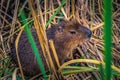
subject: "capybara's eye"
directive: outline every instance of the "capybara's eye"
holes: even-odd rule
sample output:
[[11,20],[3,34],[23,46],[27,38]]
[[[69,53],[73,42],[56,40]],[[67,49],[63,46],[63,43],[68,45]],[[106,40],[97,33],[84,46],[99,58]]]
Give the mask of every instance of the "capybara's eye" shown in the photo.
[[72,30],[68,31],[71,32],[69,33],[73,35],[76,34],[76,31]]

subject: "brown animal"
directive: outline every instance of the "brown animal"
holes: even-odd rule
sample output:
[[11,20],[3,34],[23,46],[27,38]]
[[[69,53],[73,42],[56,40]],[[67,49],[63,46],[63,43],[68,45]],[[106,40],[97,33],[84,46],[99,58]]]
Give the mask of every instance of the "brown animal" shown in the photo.
[[[54,42],[57,53],[60,63],[61,64],[63,64],[64,61],[67,57],[77,45],[82,43],[85,42],[85,41],[90,39],[91,35],[91,31],[87,28],[83,26],[76,21],[62,21],[61,23],[57,24],[50,28],[46,30],[46,32],[48,40],[52,39]],[[35,57],[32,50],[29,42],[26,36],[25,32],[23,32],[20,38],[18,47],[18,51],[21,63],[23,70],[26,75],[32,75],[32,76],[37,74],[40,73],[40,70]],[[39,41],[37,37],[36,31],[32,29],[31,31],[33,35],[34,39],[39,50],[39,54],[41,55],[44,65],[45,69],[49,69],[47,67],[47,65],[43,56],[42,51],[40,46]],[[15,48],[14,44],[11,50],[13,52],[11,52],[13,59],[17,65],[17,61]]]

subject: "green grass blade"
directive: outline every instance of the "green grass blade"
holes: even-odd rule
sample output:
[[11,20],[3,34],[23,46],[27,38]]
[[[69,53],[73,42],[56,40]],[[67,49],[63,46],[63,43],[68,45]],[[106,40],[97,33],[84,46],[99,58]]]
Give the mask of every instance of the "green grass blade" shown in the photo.
[[62,0],[62,1],[61,5],[57,8],[53,15],[52,15],[48,21],[45,26],[47,28],[50,23],[54,18],[58,12],[59,12],[61,8],[66,2],[66,0]]
[[111,50],[112,44],[112,0],[104,0],[104,40],[105,46],[104,44],[105,52],[105,64],[106,62],[105,69],[105,80],[111,80],[111,74],[112,72],[111,67],[112,53],[112,48]]
[[112,75],[115,75],[120,77],[120,73],[114,70],[112,70]]
[[102,64],[100,64],[99,68],[101,76],[101,80],[104,80],[104,68]]
[[[60,17],[63,17],[65,15],[62,13],[60,13]],[[60,23],[60,20],[62,19],[58,18],[57,21],[57,23]]]
[[[28,25],[27,24],[25,28],[24,28],[27,35],[28,39],[30,43],[35,56],[37,60],[39,66],[43,75],[44,79],[47,80],[47,76],[45,72],[44,66],[43,65],[42,60],[39,54],[39,52],[34,40],[31,32]],[[21,17],[20,15],[22,22],[23,20],[23,24],[26,24],[28,22],[23,11],[21,13]],[[32,64],[31,63],[31,65],[32,65]]]
[[62,71],[62,74],[64,75],[77,74],[75,73],[85,72],[98,71],[98,68],[83,67],[73,66],[67,66],[63,69],[66,69]]

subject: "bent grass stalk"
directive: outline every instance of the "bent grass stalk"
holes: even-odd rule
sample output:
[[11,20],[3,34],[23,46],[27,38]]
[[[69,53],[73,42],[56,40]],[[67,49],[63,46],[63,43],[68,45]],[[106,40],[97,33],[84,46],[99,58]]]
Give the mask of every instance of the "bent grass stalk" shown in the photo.
[[[105,65],[105,63],[97,60],[87,59],[73,59],[75,60],[71,60],[67,62],[66,62],[62,65],[60,66],[59,71],[60,71],[66,66],[73,63],[82,62],[87,63],[91,63],[99,65],[102,64],[104,67]],[[110,66],[112,67],[113,71],[118,72],[116,73],[120,74],[120,69],[114,66],[114,65]]]
[[22,80],[26,80],[24,78],[24,76],[22,68],[20,61],[19,55],[18,52],[18,45],[19,39],[22,33],[23,29],[23,28],[22,26],[21,30],[18,35],[15,41],[15,43],[16,55],[18,63],[18,65],[20,69]]

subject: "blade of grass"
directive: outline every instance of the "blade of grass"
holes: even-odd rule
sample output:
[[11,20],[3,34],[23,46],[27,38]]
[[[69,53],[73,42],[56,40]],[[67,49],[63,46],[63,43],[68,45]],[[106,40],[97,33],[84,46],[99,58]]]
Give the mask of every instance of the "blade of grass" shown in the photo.
[[100,64],[99,68],[101,76],[101,80],[104,80],[104,71],[103,66],[104,65]]
[[[42,60],[39,54],[39,52],[34,40],[31,32],[30,31],[29,26],[27,26],[24,28],[27,35],[29,41],[31,45],[33,51],[36,57],[37,61],[42,73],[45,80],[47,80],[47,76],[45,72],[44,66],[43,65]],[[20,18],[21,16],[21,20],[24,20],[23,23],[24,24],[28,23],[27,22],[24,12],[22,10],[21,14]]]
[[[50,46],[51,49],[54,56],[55,60],[57,64],[56,68],[57,67],[60,68],[60,64],[59,61],[55,48],[53,40],[49,40]],[[63,78],[63,75],[61,74],[58,75]],[[61,72],[62,71],[58,72],[61,73]]]
[[13,73],[12,78],[12,80],[17,80],[16,77],[18,69],[19,68],[16,68]]
[[18,43],[23,30],[23,28],[22,26],[21,30],[18,35],[15,41],[15,45],[16,53],[18,64],[18,65],[20,69],[22,80],[26,80],[24,78],[24,76],[22,68],[20,61],[19,55],[18,52]]
[[51,50],[52,50],[55,60],[59,69],[60,65],[57,54],[55,49],[53,40],[49,40]]
[[105,65],[105,80],[111,80],[111,75],[112,71],[111,67],[112,55],[112,48],[111,50],[112,44],[112,0],[104,0],[104,44],[105,52],[104,50],[105,54],[105,59],[104,57],[105,61],[106,64]]
[[85,67],[73,66],[67,66],[63,68],[66,69],[62,71],[64,72],[61,72],[65,75],[76,74],[76,73],[85,72],[94,71],[98,71],[99,69],[100,68],[92,67]]
[[[60,17],[63,17],[64,16],[63,13],[60,13]],[[57,21],[58,24],[60,22],[60,18],[58,18]]]
[[[89,59],[73,59],[75,60],[71,60],[66,62],[60,66],[59,70],[63,69],[65,66],[73,63],[82,62],[89,63],[98,64],[96,65],[101,64],[104,66],[105,66],[105,63],[97,60]],[[112,69],[120,73],[120,69],[116,67],[113,65],[112,64]]]
[[50,18],[46,24],[45,27],[47,28],[50,23],[54,18],[58,12],[59,12],[62,7],[66,2],[66,0],[62,0],[62,4],[58,7],[54,13]]
[[[63,6],[62,8],[61,6],[61,11],[64,15],[65,19],[68,19]],[[59,0],[57,0],[57,1],[60,7],[61,4],[61,1]],[[66,1],[67,0],[63,0],[65,1]],[[63,2],[62,1],[62,3],[63,3]],[[67,2],[65,2],[65,3],[66,3]]]
[[67,75],[74,74],[82,72],[86,72],[95,71],[95,70],[88,68],[89,69],[85,68],[87,69],[84,69],[80,70],[82,69],[78,70],[80,69],[76,70],[67,70],[62,72],[62,74]]

